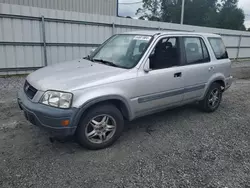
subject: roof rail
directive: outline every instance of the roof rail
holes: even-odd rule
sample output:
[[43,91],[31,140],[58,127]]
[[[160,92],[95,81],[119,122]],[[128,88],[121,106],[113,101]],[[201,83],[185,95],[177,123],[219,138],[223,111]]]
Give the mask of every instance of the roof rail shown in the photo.
[[162,34],[161,33],[160,32],[153,35],[154,36]]

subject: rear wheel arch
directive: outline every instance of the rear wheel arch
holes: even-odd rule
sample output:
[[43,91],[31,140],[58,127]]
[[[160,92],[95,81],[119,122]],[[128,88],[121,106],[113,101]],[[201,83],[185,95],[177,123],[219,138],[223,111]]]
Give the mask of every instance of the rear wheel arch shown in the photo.
[[210,88],[214,83],[217,83],[221,85],[221,89],[223,93],[225,89],[225,82],[223,77],[221,76],[219,77],[218,77],[214,79],[209,80],[206,86],[203,94],[200,100],[203,100]]
[[212,85],[212,84],[217,83],[221,86],[222,91],[224,91],[225,87],[225,83],[223,79],[221,78],[217,78],[219,79],[216,79],[212,81],[211,81],[206,90],[205,95],[207,93],[209,89]]
[[[199,100],[199,105],[202,110],[206,112],[214,112],[219,106],[221,102],[222,96],[222,89],[221,82],[213,81],[215,82],[212,82],[210,86],[209,86],[207,91],[204,97],[200,102]],[[217,92],[214,92],[215,91]]]
[[221,87],[221,88],[223,92],[225,88],[225,84],[224,80],[220,79],[216,80],[212,83],[218,83]]
[[209,79],[208,84],[205,91],[206,91],[205,94],[206,94],[213,83],[217,83],[221,85],[222,89],[222,91],[224,90],[225,86],[225,77],[221,74],[217,74],[215,75]]

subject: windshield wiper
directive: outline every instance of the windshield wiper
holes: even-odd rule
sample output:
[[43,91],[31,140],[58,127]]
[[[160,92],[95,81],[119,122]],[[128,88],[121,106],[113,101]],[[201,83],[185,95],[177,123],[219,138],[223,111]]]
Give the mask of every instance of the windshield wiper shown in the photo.
[[82,59],[86,59],[93,62],[95,61],[90,57],[90,55],[87,56]]
[[100,62],[106,65],[108,65],[116,67],[122,67],[110,61],[105,60],[101,59],[91,59],[95,62]]

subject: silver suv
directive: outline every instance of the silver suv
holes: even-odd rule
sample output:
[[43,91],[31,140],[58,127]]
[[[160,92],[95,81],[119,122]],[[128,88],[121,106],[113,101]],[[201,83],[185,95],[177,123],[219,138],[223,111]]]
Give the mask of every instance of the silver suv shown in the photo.
[[65,136],[76,135],[80,144],[89,149],[101,149],[109,146],[119,138],[124,126],[124,120],[130,120],[166,109],[183,105],[189,103],[197,102],[202,109],[207,112],[213,112],[219,107],[223,92],[232,85],[231,64],[226,49],[220,36],[213,34],[182,32],[137,31],[112,36],[98,48],[92,51],[90,55],[82,59],[45,67],[34,72],[27,77],[25,84],[18,94],[18,102],[20,107],[24,112],[26,118],[33,124],[46,128],[56,136]]

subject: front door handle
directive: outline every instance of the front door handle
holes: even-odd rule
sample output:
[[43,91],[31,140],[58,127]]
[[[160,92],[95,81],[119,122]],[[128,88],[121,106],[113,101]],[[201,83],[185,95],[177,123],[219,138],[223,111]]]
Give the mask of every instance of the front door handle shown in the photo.
[[182,75],[182,73],[180,72],[176,73],[175,72],[174,77],[181,77]]

